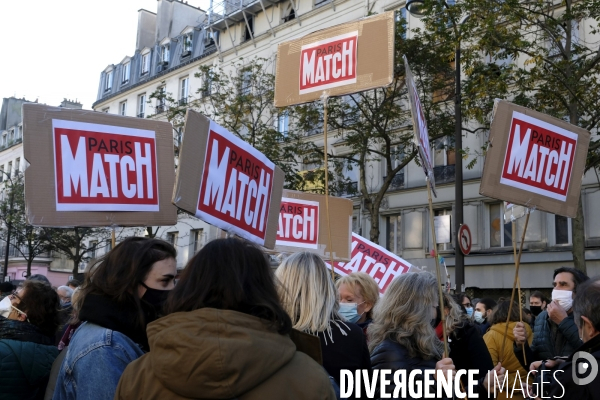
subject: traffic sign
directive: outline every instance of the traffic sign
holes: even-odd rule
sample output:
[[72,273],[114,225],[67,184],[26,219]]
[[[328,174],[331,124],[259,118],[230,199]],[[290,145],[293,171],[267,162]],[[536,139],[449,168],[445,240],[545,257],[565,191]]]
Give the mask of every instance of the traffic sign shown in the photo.
[[458,234],[458,239],[459,247],[461,251],[464,255],[468,255],[470,253],[472,245],[472,236],[469,228],[466,224],[462,224],[459,229]]

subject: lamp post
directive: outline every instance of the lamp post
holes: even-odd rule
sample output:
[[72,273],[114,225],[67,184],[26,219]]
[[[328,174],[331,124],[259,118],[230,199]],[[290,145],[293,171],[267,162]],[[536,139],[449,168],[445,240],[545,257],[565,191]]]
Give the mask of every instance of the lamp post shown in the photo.
[[[456,28],[457,38],[455,56],[455,132],[454,136],[455,142],[455,204],[454,227],[455,267],[455,282],[457,290],[464,291],[465,276],[464,273],[464,256],[459,247],[458,231],[463,223],[463,182],[462,159],[461,153],[462,147],[462,124],[461,101],[461,74],[460,51],[460,39]],[[424,0],[408,0],[406,4],[406,8],[409,13],[418,18],[422,18],[425,14]],[[458,25],[464,23],[468,17],[465,17]],[[457,23],[453,19],[452,24],[457,28]],[[444,0],[444,7],[449,7],[448,3]]]

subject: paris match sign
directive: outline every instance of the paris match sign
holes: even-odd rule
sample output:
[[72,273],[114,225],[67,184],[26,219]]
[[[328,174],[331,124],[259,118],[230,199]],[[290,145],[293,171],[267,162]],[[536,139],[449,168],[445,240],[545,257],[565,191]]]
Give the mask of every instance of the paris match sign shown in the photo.
[[337,96],[385,86],[392,84],[394,53],[394,11],[377,15],[314,32],[302,38],[280,44],[278,48],[276,71],[275,106],[281,107],[318,100],[326,90],[330,96]]
[[[351,260],[348,262],[335,262],[335,272],[343,276],[347,275],[354,272],[363,272],[369,274],[375,280],[379,287],[380,295],[383,295],[391,282],[395,277],[407,272],[413,267],[410,263],[380,246],[368,240],[357,234],[352,233]],[[329,264],[326,265],[331,268]]]
[[489,138],[490,145],[487,152],[479,194],[513,203],[572,218],[576,217],[581,185],[590,138],[590,132],[561,120],[499,99],[494,106],[494,115]]
[[186,117],[178,168],[172,202],[178,207],[215,226],[265,247],[273,248],[275,244],[284,177],[283,171],[272,163],[269,159],[249,144],[201,114],[188,109]]
[[[311,251],[318,254],[329,260],[330,256],[326,215],[325,196],[318,194],[284,190],[280,208],[276,243],[275,250],[281,252]],[[333,251],[334,260],[350,260],[351,229],[352,223],[353,206],[352,201],[348,199],[329,196],[329,206],[331,225],[331,236]]]
[[172,225],[176,223],[176,209],[170,202],[170,195],[174,181],[174,157],[172,141],[172,127],[170,123],[133,118],[88,111],[50,107],[39,104],[23,104],[24,138],[24,157],[30,165],[25,169],[26,210],[29,223],[38,226],[127,226]]

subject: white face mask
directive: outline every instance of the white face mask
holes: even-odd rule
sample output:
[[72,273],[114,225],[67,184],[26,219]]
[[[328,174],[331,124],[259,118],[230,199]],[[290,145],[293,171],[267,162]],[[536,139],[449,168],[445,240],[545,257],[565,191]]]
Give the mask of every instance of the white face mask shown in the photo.
[[0,315],[7,318],[11,311],[11,304],[10,295],[5,297],[0,302]]
[[552,292],[552,299],[553,301],[557,301],[560,306],[566,311],[568,311],[571,309],[573,301],[572,295],[573,291],[564,290],[560,290],[554,289]]
[[475,311],[473,315],[474,320],[478,323],[482,323],[486,320],[485,319],[482,312],[478,311]]

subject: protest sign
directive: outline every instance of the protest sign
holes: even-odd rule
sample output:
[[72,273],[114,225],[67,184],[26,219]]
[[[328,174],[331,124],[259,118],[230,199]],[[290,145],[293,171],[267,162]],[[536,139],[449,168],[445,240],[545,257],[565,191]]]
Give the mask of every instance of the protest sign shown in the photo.
[[582,181],[590,138],[590,133],[584,129],[561,120],[499,99],[495,104],[493,120],[489,136],[490,145],[487,151],[479,194],[525,206],[572,218],[576,216]]
[[[411,269],[412,265],[403,259],[380,246],[354,233],[352,235],[352,247],[351,260],[348,262],[335,262],[335,272],[343,276],[347,275],[354,272],[363,272],[369,274],[377,283],[381,294],[383,294],[391,282],[395,277],[407,272]],[[329,264],[327,268],[332,268]]]
[[[284,190],[280,208],[279,221],[277,235],[276,250],[282,252],[311,251],[329,259],[328,228],[325,217],[325,196],[318,194]],[[334,252],[334,260],[350,260],[351,233],[353,206],[351,199],[329,197],[331,220],[335,222],[331,224],[332,245]]]
[[38,226],[117,226],[172,225],[176,223],[176,208],[169,202],[174,180],[174,157],[172,141],[172,127],[170,123],[78,110],[50,107],[39,104],[25,103],[23,107],[24,133],[24,156],[29,165],[25,170],[26,211],[29,223]]
[[431,147],[429,142],[429,138],[426,120],[415,82],[406,57],[404,56],[405,71],[408,95],[410,101],[412,118],[413,122],[414,138],[415,145],[418,147],[419,155],[425,175],[429,180],[434,197],[437,197],[435,190],[435,183],[433,169],[433,159],[431,153]]
[[186,117],[178,169],[172,200],[176,206],[215,226],[265,247],[274,248],[284,176],[283,172],[265,156],[249,144],[201,114],[188,109]]
[[338,96],[390,85],[393,79],[394,41],[394,12],[388,12],[378,15],[324,29],[310,34],[298,39],[283,43],[278,46],[274,106],[281,107],[318,100],[325,91],[331,96]]

